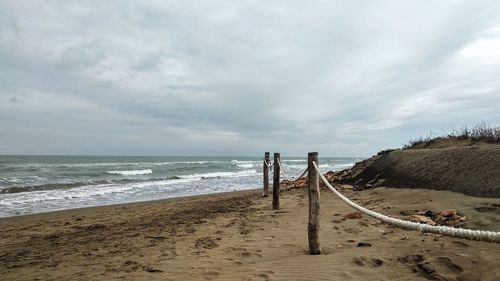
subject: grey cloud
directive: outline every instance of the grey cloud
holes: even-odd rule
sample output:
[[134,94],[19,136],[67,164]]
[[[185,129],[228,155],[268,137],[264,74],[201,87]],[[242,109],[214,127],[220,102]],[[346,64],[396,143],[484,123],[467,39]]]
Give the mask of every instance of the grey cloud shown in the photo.
[[133,67],[133,69],[141,71],[152,71],[158,68],[159,64],[160,65],[163,58],[166,54],[166,52],[163,48],[159,50],[146,55],[139,60]]
[[[42,1],[35,3],[12,2],[0,4],[0,100],[11,101],[1,106],[0,129],[8,135],[2,142],[7,150],[0,153],[145,154],[255,154],[268,147],[299,156],[309,149],[332,155],[367,156],[386,146],[400,145],[409,138],[444,128],[483,121],[497,123],[500,116],[495,109],[500,101],[499,62],[487,64],[479,59],[464,57],[461,52],[479,40],[500,40],[500,32],[490,32],[500,27],[497,16],[500,6],[494,2],[441,1],[428,3],[391,1],[316,2],[280,1],[268,3],[166,1],[154,3],[134,1],[112,1],[97,5],[87,2]],[[30,138],[43,139],[44,145],[38,148],[21,140]],[[14,108],[12,97],[24,101]],[[40,117],[40,112],[50,112],[50,117]]]
[[20,101],[17,96],[13,96],[8,100],[12,103],[15,104],[20,102]]
[[61,55],[60,62],[63,67],[70,68],[87,68],[95,65],[101,61],[105,54],[105,49],[99,44],[100,39],[94,39],[87,42],[82,42],[77,44],[73,46],[68,47],[63,50]]

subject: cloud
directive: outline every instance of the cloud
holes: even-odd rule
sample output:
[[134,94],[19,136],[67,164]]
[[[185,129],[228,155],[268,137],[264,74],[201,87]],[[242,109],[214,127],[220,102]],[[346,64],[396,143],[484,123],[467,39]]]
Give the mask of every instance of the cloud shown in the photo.
[[16,97],[18,96],[13,96],[8,100],[12,103],[15,104],[20,102],[20,100]]
[[[500,115],[495,108],[500,102],[498,77],[500,73],[500,21],[497,16],[500,6],[493,1],[439,1],[426,3],[393,1],[371,2],[314,1],[310,3],[291,1],[256,2],[110,1],[105,3],[48,1],[28,2],[7,1],[0,4],[0,128],[3,133],[1,153],[69,154],[254,154],[273,149],[289,155],[304,155],[309,150],[318,150],[325,155],[366,156],[381,148],[400,145],[412,137],[454,126],[479,122],[498,123]],[[26,140],[39,139],[39,145]]]

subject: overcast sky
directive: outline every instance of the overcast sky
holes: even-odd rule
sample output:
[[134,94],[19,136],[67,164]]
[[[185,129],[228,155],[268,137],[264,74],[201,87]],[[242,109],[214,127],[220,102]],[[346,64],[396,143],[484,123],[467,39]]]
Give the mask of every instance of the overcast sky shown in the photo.
[[281,152],[283,156],[306,156],[307,151],[319,151],[320,156],[369,156],[384,148],[399,147],[410,139],[447,129],[484,122],[493,125],[500,125],[500,1],[156,1],[16,1],[0,0],[0,154],[189,155],[261,155],[264,151]]

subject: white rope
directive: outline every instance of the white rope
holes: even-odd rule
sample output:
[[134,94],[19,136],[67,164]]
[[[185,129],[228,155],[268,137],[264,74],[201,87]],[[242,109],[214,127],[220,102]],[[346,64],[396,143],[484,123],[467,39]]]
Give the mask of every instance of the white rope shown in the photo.
[[283,167],[281,163],[280,158],[275,159],[277,160],[279,168],[283,173],[283,178],[288,181],[290,181],[286,176],[286,171],[284,167]]
[[308,171],[308,170],[307,166],[306,169],[304,171],[297,179],[300,179],[305,176],[305,175]]
[[435,233],[455,237],[466,238],[468,239],[500,243],[500,232],[486,231],[450,227],[446,226],[435,226],[402,220],[400,219],[392,218],[365,208],[356,204],[343,195],[334,188],[331,185],[326,179],[319,169],[315,162],[312,163],[319,174],[324,184],[344,202],[355,209],[370,216],[389,224],[408,229],[418,230],[424,232]]
[[[287,173],[285,169],[282,165],[280,160],[278,157],[277,162],[277,163],[280,169],[283,173],[283,178],[288,181],[289,181],[291,180],[286,177],[286,175]],[[297,178],[297,180],[302,178],[307,172],[308,170],[307,166],[306,168],[302,174]]]
[[264,158],[263,161],[264,159],[264,163],[267,167],[271,167],[270,161],[268,159]]

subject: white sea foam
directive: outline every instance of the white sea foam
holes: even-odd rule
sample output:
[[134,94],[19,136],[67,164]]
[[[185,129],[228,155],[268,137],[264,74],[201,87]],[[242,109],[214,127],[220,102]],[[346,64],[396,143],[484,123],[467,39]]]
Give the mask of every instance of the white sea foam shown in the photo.
[[180,161],[178,162],[170,162],[173,164],[198,164],[202,165],[203,164],[214,164],[227,163],[223,161]]
[[183,161],[181,162],[172,162],[175,164],[199,164],[214,163],[218,163],[215,161]]
[[347,163],[345,164],[337,164],[334,166],[343,167],[350,167],[354,166],[355,163]]
[[283,165],[285,168],[285,169],[289,168],[296,169],[303,169],[307,168],[307,165],[287,165],[283,163]]
[[25,176],[23,177],[6,177],[0,178],[0,183],[12,184],[16,184],[29,183],[45,181],[47,179],[46,178],[38,176]]
[[253,168],[254,166],[255,165],[251,163],[248,163],[244,164],[236,164],[237,167],[244,168]]
[[143,170],[133,170],[115,171],[107,171],[106,173],[110,174],[125,175],[142,175],[151,174],[153,173],[151,169],[145,169]]
[[237,160],[231,160],[230,162],[234,164],[245,163],[253,163],[253,161],[249,161]]
[[235,166],[240,168],[244,168],[247,169],[255,167],[255,165],[254,161],[248,161],[234,160],[229,161]]
[[221,177],[228,178],[229,178],[251,176],[258,174],[259,173],[255,170],[241,170],[243,171],[231,172],[216,172],[210,173],[196,174],[181,176],[182,179],[199,179],[218,178],[223,178]]

